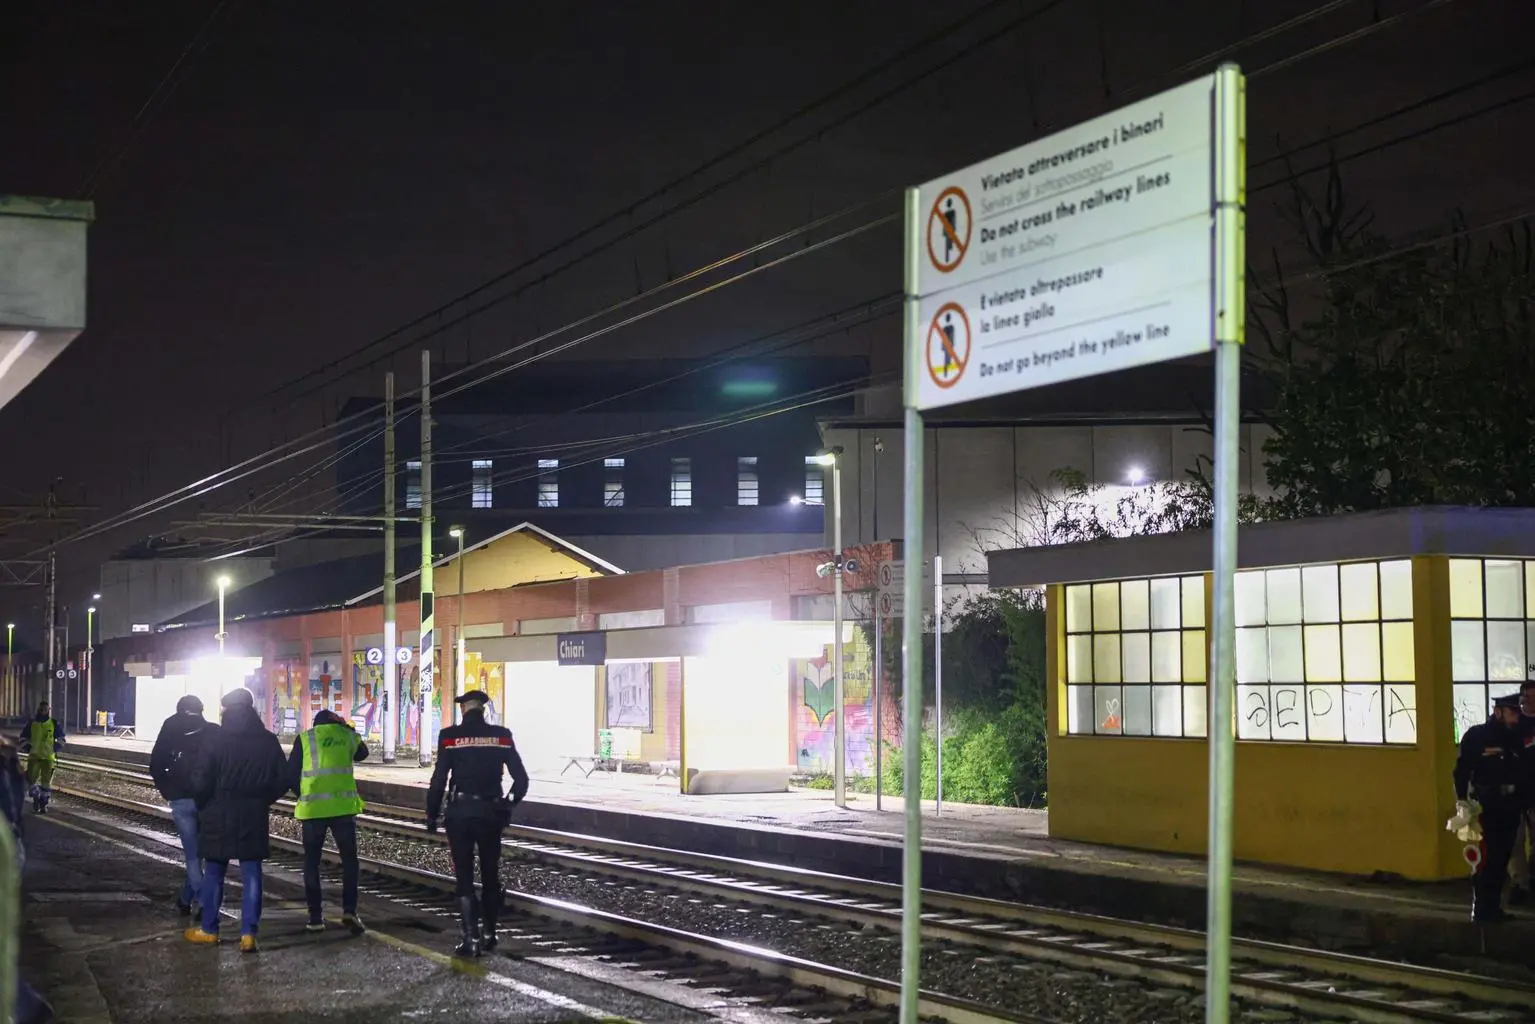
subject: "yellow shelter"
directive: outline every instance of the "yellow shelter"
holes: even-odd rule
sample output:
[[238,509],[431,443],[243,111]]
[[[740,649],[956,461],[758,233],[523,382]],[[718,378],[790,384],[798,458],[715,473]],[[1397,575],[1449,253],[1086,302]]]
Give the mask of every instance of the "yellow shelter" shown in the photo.
[[[1236,782],[1235,855],[1241,860],[1363,875],[1381,872],[1419,881],[1466,876],[1460,845],[1443,827],[1454,811],[1452,776],[1460,734],[1489,715],[1491,701],[1535,677],[1535,511],[1424,507],[1245,526],[1239,530],[1236,590]],[[1049,830],[1053,838],[1202,855],[1206,850],[1211,535],[1191,532],[992,552],[988,558],[992,587],[1046,587],[1049,790]]]

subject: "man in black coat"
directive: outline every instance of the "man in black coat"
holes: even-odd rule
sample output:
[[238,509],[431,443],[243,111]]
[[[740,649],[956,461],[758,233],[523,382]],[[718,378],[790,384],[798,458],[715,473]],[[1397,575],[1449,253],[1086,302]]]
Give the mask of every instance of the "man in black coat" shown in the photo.
[[1517,696],[1497,697],[1490,717],[1485,723],[1471,727],[1463,735],[1454,772],[1454,785],[1458,805],[1474,799],[1481,806],[1480,821],[1486,853],[1473,878],[1473,921],[1489,923],[1507,919],[1501,900],[1524,800],[1523,749],[1516,732],[1519,715]]
[[188,694],[178,700],[175,714],[164,720],[150,757],[150,772],[158,791],[168,801],[182,845],[186,867],[186,880],[177,900],[178,909],[183,917],[195,914],[202,884],[202,863],[197,841],[198,815],[192,789],[192,769],[197,759],[200,743],[215,727],[203,717],[203,704],[197,696]]
[[240,951],[254,953],[262,899],[262,861],[270,855],[269,808],[288,788],[286,762],[278,738],[262,725],[250,691],[240,686],[221,698],[222,725],[203,742],[192,775],[192,792],[198,808],[198,845],[204,861],[201,925],[186,930],[185,939],[198,944],[217,944],[220,911],[228,862],[237,859],[241,865],[243,892]]

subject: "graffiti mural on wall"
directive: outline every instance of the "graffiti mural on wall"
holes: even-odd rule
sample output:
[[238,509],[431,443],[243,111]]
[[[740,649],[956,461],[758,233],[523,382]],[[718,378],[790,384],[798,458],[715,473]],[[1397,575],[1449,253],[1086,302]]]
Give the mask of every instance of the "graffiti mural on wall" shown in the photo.
[[298,733],[302,716],[301,705],[303,691],[301,663],[293,660],[279,659],[274,662],[270,670],[270,686],[268,692],[267,716],[269,727],[281,734]]
[[339,655],[313,656],[309,664],[307,722],[312,722],[315,715],[326,709],[335,710],[341,699],[342,671]]
[[[836,723],[834,648],[828,644],[820,658],[791,661],[795,697],[795,732],[798,768],[808,772],[832,772]],[[866,776],[873,771],[872,653],[859,630],[855,630],[843,653],[844,708],[847,751],[847,772]]]
[[352,655],[351,674],[351,696],[348,714],[355,729],[366,739],[375,741],[381,738],[382,724],[381,703],[383,680],[382,665],[368,664],[366,651],[354,651]]
[[504,676],[504,662],[482,662],[479,653],[466,653],[465,662],[465,690],[479,689],[489,696],[490,702],[485,711],[486,720],[491,724],[501,724],[501,711],[504,706],[505,691]]

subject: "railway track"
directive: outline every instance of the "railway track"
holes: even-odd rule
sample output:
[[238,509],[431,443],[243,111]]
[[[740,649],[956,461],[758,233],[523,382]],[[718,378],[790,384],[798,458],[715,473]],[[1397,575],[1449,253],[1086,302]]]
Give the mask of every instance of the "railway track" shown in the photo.
[[[900,925],[900,888],[890,884],[763,863],[709,856],[513,825],[504,841],[512,854],[559,876],[601,877],[620,888],[676,892],[767,915],[790,915],[889,938]],[[1238,938],[1233,941],[1233,995],[1249,1004],[1327,1019],[1396,1024],[1426,1021],[1501,1024],[1535,1020],[1535,984]],[[929,890],[924,895],[924,946],[956,955],[1052,966],[1065,971],[1084,971],[1148,985],[1202,992],[1205,939],[1202,932]],[[364,829],[428,844],[439,841],[425,832],[419,809],[374,806],[358,820]],[[148,775],[119,766],[74,758],[61,762],[61,769],[104,773],[137,785],[149,785]],[[1005,1018],[1007,1007],[988,1006],[985,1012]]]

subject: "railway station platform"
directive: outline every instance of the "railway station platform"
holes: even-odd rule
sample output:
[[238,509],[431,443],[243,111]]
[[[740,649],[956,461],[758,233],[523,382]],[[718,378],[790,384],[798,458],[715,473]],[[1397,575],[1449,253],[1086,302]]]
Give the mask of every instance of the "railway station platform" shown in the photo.
[[306,934],[301,879],[295,871],[267,864],[259,951],[245,955],[237,949],[239,886],[226,890],[222,944],[216,947],[188,945],[181,934],[186,925],[172,904],[184,872],[175,838],[148,831],[127,837],[90,813],[61,804],[44,817],[29,816],[26,831],[20,971],[23,978],[52,1002],[56,1021],[83,1024],[187,1024],[220,1020],[259,1022],[302,1020],[355,1024],[384,1024],[438,1020],[532,1024],[580,1019],[688,1024],[719,1019],[715,1014],[548,967],[531,958],[488,957],[468,963],[450,958],[452,921],[436,926],[418,910],[365,895],[359,908],[370,931],[356,938],[335,926],[318,935]]
[[[830,791],[800,790],[771,795],[686,796],[652,776],[568,773],[562,776],[534,773],[529,798],[520,806],[515,824],[894,882],[900,881],[904,812],[901,799],[886,797],[878,810],[872,794],[850,794],[847,809],[835,807]],[[923,876],[927,887],[1202,929],[1205,921],[1205,862],[1197,857],[1141,851],[1052,839],[1047,832],[1047,811],[924,803]],[[1381,956],[1398,956],[1450,968],[1483,967],[1489,960],[1535,967],[1535,906],[1506,924],[1483,928],[1469,921],[1469,871],[1466,881],[1418,883],[1383,877],[1368,878],[1239,863],[1234,871],[1233,927],[1247,937]],[[431,769],[402,764],[357,766],[364,797],[376,806],[423,807]],[[73,735],[68,748],[83,755],[147,764],[150,742]]]

